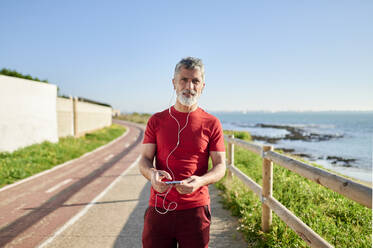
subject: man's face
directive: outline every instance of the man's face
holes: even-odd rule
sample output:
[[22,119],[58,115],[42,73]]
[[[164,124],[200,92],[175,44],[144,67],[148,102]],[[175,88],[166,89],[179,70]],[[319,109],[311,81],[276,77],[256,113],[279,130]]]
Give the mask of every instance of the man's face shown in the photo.
[[205,83],[203,82],[201,73],[199,69],[195,69],[189,70],[182,67],[179,72],[173,80],[174,87],[176,91],[177,95],[177,100],[183,105],[187,106],[191,106],[197,103],[199,96],[200,96],[205,85]]

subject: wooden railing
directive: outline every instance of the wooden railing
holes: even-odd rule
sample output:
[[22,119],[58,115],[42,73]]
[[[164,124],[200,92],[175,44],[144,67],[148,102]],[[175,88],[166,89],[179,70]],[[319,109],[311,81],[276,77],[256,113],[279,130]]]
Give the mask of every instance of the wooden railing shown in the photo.
[[[290,227],[311,247],[323,248],[324,247],[334,247],[327,242],[272,196],[273,176],[273,162],[317,183],[367,207],[372,209],[372,188],[355,182],[346,178],[333,174],[327,171],[307,164],[274,151],[272,146],[262,146],[237,139],[232,135],[225,135],[225,141],[228,142],[227,158],[228,162],[227,168],[229,169],[228,176],[229,180],[234,174],[246,185],[261,199],[262,205],[262,231],[268,232],[272,222],[272,210]],[[234,166],[234,145],[237,145],[255,153],[260,155],[263,159],[262,178],[263,183],[262,187]]]

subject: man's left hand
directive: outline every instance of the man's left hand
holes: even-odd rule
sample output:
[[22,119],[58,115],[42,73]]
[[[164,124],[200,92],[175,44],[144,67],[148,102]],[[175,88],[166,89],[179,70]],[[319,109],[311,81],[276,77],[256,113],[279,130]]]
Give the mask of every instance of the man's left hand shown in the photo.
[[182,181],[181,180],[181,184],[175,185],[176,190],[181,194],[189,194],[193,192],[202,186],[203,186],[203,183],[201,177],[193,175],[193,176],[190,177]]

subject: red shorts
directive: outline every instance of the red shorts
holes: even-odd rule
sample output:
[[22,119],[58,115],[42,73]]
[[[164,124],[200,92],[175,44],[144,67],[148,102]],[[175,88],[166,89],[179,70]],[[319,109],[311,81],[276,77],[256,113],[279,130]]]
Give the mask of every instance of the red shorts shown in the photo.
[[[170,211],[165,214],[161,214],[156,211],[155,208],[150,206],[145,212],[144,219],[144,227],[142,237],[143,248],[176,248],[178,243],[178,248],[207,248],[209,241],[209,234],[211,218],[209,207],[205,206],[183,210]],[[161,209],[157,209],[164,213],[165,210]]]

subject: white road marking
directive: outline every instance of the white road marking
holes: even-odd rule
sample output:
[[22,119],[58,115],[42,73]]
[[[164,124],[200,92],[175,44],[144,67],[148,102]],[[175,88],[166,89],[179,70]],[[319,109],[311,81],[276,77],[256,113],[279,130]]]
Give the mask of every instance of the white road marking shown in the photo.
[[136,135],[133,139],[133,141],[136,141],[137,140],[137,136]]
[[46,193],[50,193],[56,190],[62,186],[69,183],[71,181],[72,181],[71,177],[70,179],[67,179],[58,184],[46,191]]
[[60,234],[70,226],[74,224],[77,221],[83,216],[85,215],[90,208],[92,206],[101,198],[125,175],[130,171],[130,169],[136,165],[140,159],[140,155],[126,170],[111,183],[108,187],[92,200],[92,202],[88,203],[85,207],[64,225],[58,230],[48,239],[40,245],[39,244],[38,248],[42,248],[49,244],[50,243]]
[[125,148],[129,147],[130,144],[128,142],[125,146]]
[[111,154],[107,156],[104,160],[107,161],[115,155],[113,154]]

